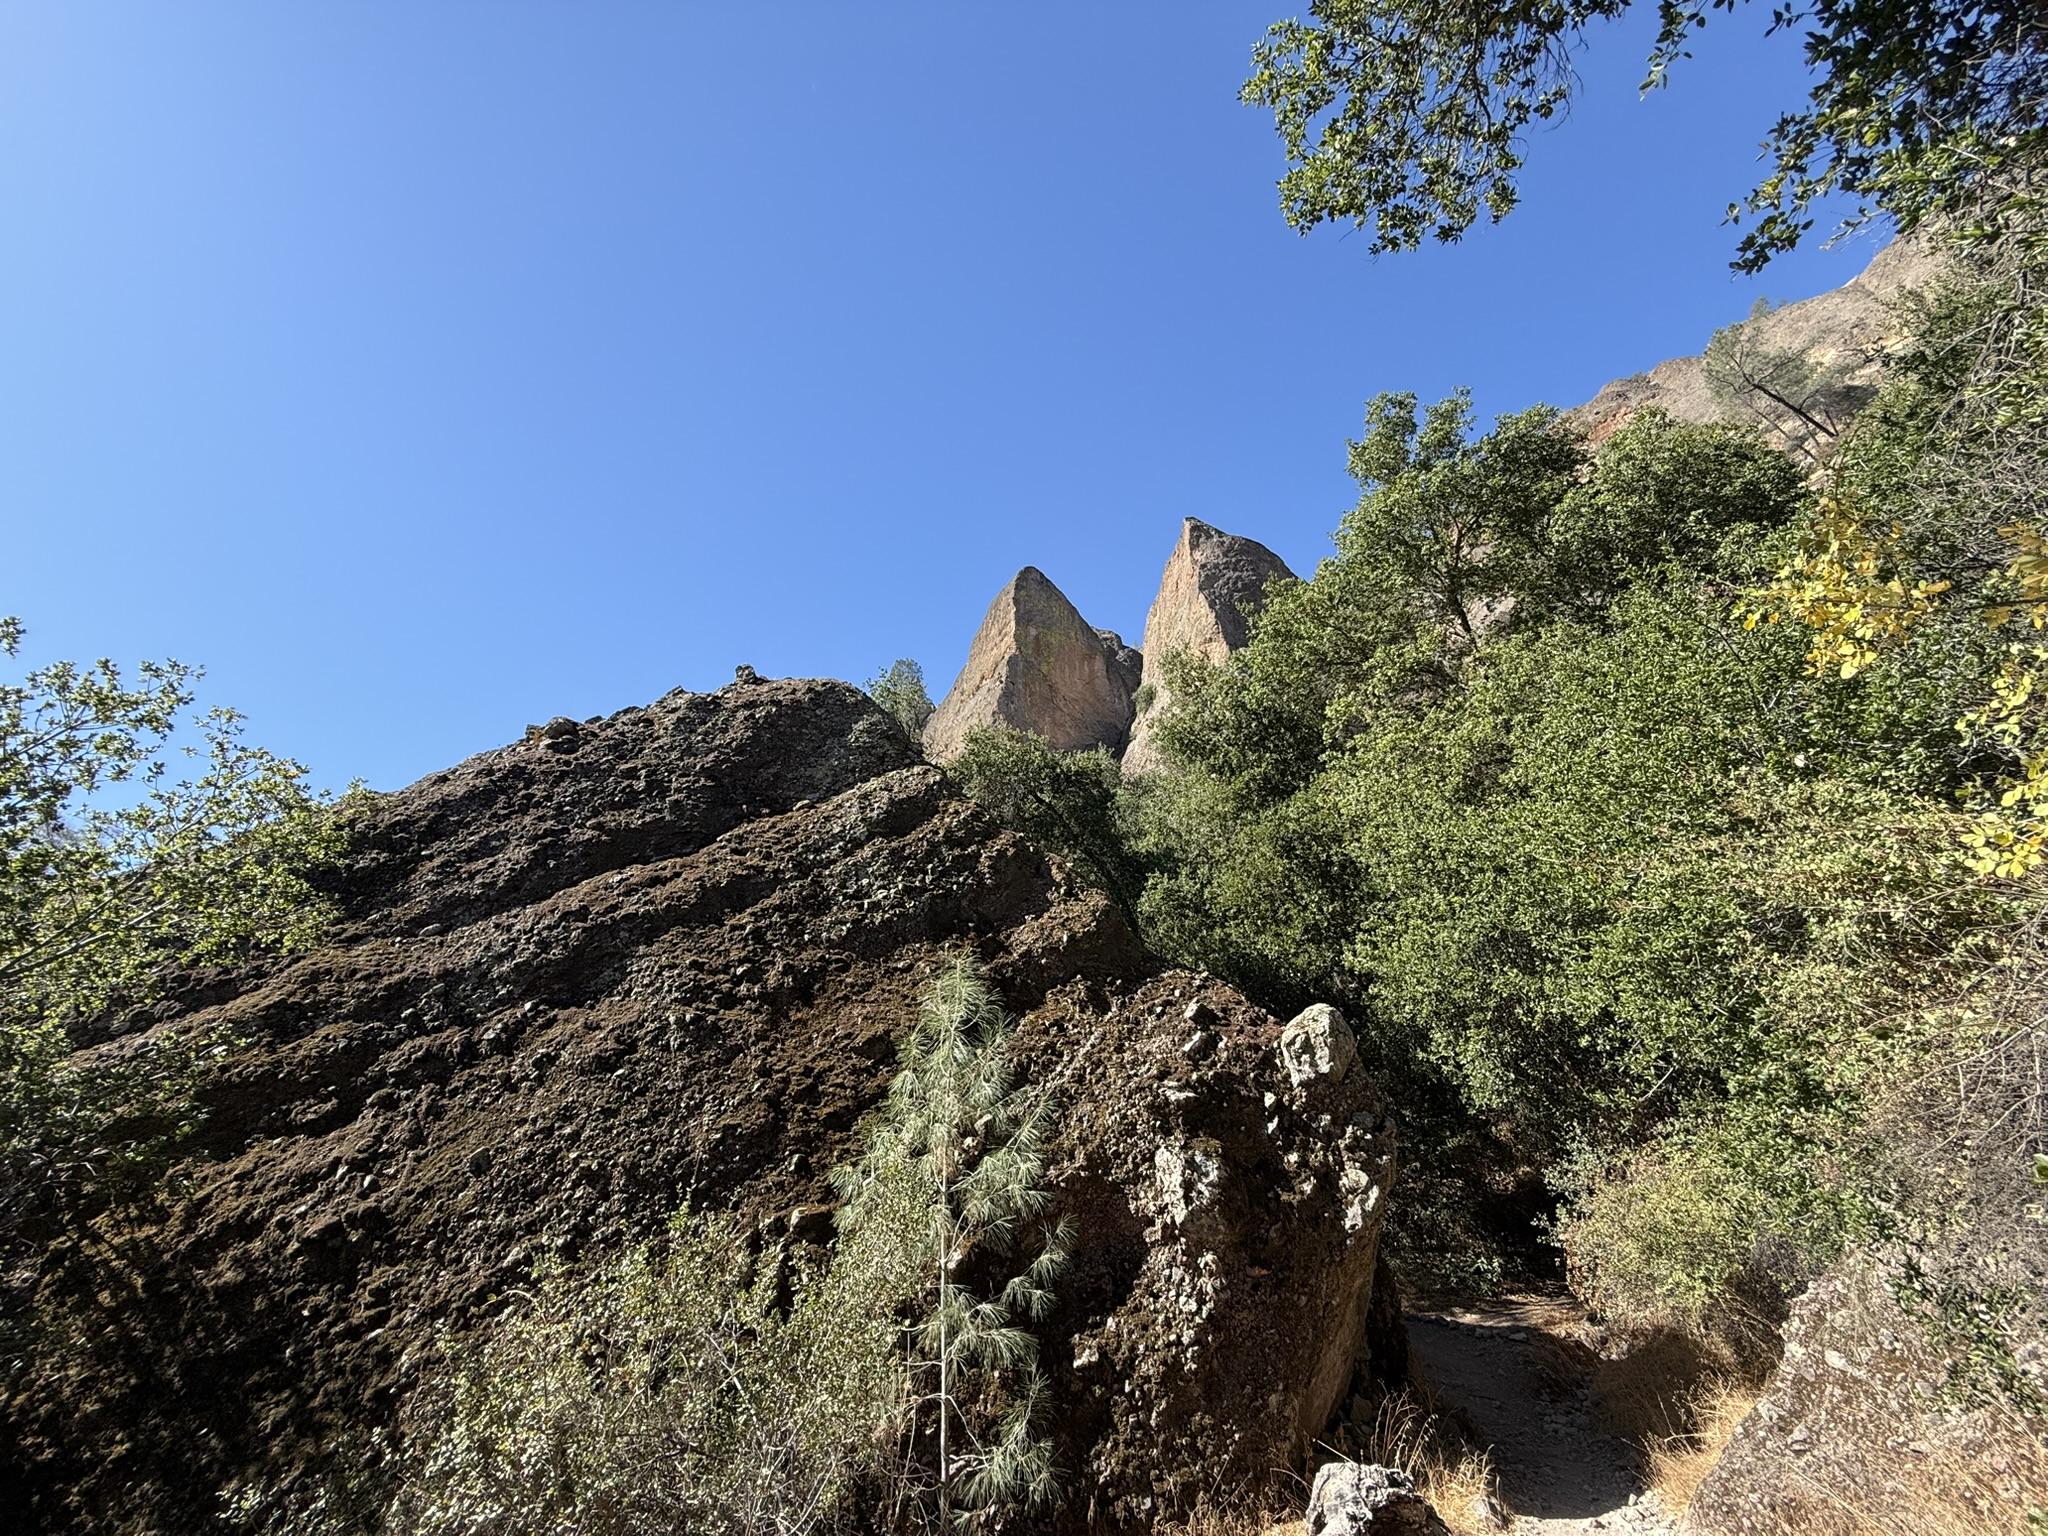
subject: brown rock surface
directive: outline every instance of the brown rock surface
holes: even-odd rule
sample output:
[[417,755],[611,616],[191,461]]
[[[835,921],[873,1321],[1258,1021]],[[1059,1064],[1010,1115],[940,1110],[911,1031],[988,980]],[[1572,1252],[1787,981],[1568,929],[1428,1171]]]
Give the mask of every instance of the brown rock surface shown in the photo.
[[[1854,378],[1875,380],[1877,358],[1899,335],[1899,322],[1889,306],[1907,290],[1930,280],[1939,265],[1924,245],[1897,240],[1876,254],[1862,273],[1836,290],[1783,306],[1752,323],[1755,342],[1771,350],[1800,352],[1821,363],[1841,359],[1859,362]],[[1747,423],[1760,420],[1754,413],[1725,406],[1708,387],[1704,355],[1666,360],[1647,372],[1609,383],[1591,400],[1565,413],[1567,419],[1584,428],[1595,445],[1607,440],[1639,409],[1655,405],[1681,421],[1708,423],[1725,420]]]
[[[437,1358],[436,1328],[473,1326],[546,1255],[602,1251],[655,1234],[686,1189],[700,1206],[739,1208],[773,1234],[822,1235],[830,1167],[853,1151],[855,1122],[880,1096],[922,980],[964,948],[1016,1013],[1025,1072],[1061,1078],[1065,1108],[1051,1156],[1060,1208],[1080,1224],[1077,1260],[1042,1331],[1067,1492],[1056,1529],[1139,1530],[1203,1492],[1294,1468],[1349,1384],[1367,1321],[1392,1140],[1374,1090],[1359,1071],[1292,1085],[1277,1052],[1280,1023],[1212,979],[1166,968],[1141,948],[1110,905],[956,794],[864,697],[843,683],[748,680],[578,725],[567,721],[378,800],[359,831],[339,924],[319,951],[194,983],[147,1027],[229,1022],[245,1037],[204,1089],[207,1117],[177,1197],[70,1268],[104,1294],[72,1309],[89,1326],[0,1389],[0,1529],[132,1536],[214,1529],[224,1492],[252,1484],[312,1486],[390,1425]],[[141,1049],[146,1032],[95,1049]]]
[[1162,708],[1167,698],[1163,667],[1168,654],[1186,651],[1214,665],[1249,642],[1246,614],[1262,608],[1272,579],[1296,579],[1282,560],[1265,546],[1189,517],[1164,570],[1159,591],[1148,614],[1143,643],[1143,683],[1153,690],[1132,726],[1123,764],[1127,773],[1151,772],[1163,765],[1149,739],[1148,721]]
[[1115,635],[1091,628],[1062,592],[1035,567],[1026,567],[997,595],[974,638],[966,664],[928,724],[923,738],[930,757],[942,763],[958,755],[970,729],[998,724],[1042,736],[1059,750],[1123,747],[1131,712],[1128,650]]
[[1931,1340],[1924,1306],[1902,1307],[1914,1276],[1893,1255],[1851,1254],[1814,1283],[1794,1302],[1784,1332],[1784,1356],[1762,1399],[1745,1419],[1694,1497],[1681,1529],[1693,1536],[1857,1536],[1876,1530],[1931,1533],[2030,1529],[2028,1509],[2048,1506],[2048,1453],[2040,1424],[1993,1400],[1958,1374],[1956,1339]]

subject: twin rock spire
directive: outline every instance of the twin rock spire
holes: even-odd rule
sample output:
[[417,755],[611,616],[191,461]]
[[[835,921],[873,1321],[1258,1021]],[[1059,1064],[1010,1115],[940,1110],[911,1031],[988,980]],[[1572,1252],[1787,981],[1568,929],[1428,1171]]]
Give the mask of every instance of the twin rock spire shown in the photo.
[[1141,652],[1126,645],[1116,633],[1093,628],[1049,579],[1034,567],[1026,567],[997,595],[974,638],[966,664],[925,729],[925,747],[934,760],[945,762],[960,753],[968,732],[977,726],[1000,725],[1037,734],[1062,751],[1102,747],[1121,754],[1126,772],[1147,772],[1162,766],[1148,729],[1165,700],[1164,659],[1175,651],[1187,651],[1214,665],[1248,642],[1248,617],[1263,608],[1271,581],[1297,579],[1280,558],[1262,545],[1189,517],[1169,561],[1147,619]]

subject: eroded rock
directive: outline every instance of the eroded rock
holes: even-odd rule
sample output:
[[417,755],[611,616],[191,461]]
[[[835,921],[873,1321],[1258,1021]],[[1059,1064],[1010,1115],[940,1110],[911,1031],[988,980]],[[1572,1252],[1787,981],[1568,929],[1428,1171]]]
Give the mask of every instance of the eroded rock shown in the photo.
[[1327,1004],[1312,1004],[1290,1020],[1281,1032],[1280,1051],[1292,1082],[1297,1087],[1322,1079],[1341,1082],[1357,1056],[1356,1039],[1339,1010]]
[[1123,747],[1131,721],[1132,653],[1114,633],[1092,629],[1061,591],[1036,568],[1026,567],[997,595],[974,638],[966,664],[923,732],[926,750],[935,761],[946,762],[959,754],[969,730],[996,724],[1038,735],[1060,750]]
[[1790,1307],[1780,1368],[1696,1493],[1681,1528],[1692,1536],[1778,1536],[1894,1527],[1900,1511],[1923,1512],[1960,1523],[1895,1525],[1900,1529],[2024,1529],[2030,1508],[2048,1503],[2048,1451],[2035,1424],[1967,1379],[1968,1361],[1952,1339],[1937,1342],[1929,1336],[1929,1314],[1901,1302],[1913,1294],[1913,1276],[1896,1253],[1852,1253],[1812,1284]]
[[1163,669],[1168,655],[1185,652],[1213,665],[1249,643],[1248,614],[1263,608],[1271,582],[1296,579],[1282,560],[1266,547],[1189,517],[1163,572],[1160,588],[1150,610],[1143,639],[1143,709],[1135,713],[1123,762],[1127,773],[1153,772],[1164,764],[1150,738],[1149,720],[1155,718],[1169,696]]
[[831,1233],[829,1169],[855,1152],[858,1120],[882,1096],[922,982],[964,949],[1020,1020],[1020,1071],[1057,1087],[1063,1105],[1048,1167],[1080,1240],[1042,1337],[1067,1488],[1060,1529],[1143,1530],[1204,1494],[1298,1467],[1349,1384],[1367,1332],[1380,1222],[1395,1166],[1386,1110],[1362,1072],[1294,1084],[1280,1054],[1281,1023],[1220,982],[1167,967],[1142,949],[1112,905],[959,796],[860,692],[840,683],[750,679],[579,725],[568,753],[541,734],[436,774],[371,806],[338,893],[345,915],[323,948],[288,960],[192,979],[151,1025],[229,1023],[245,1040],[203,1088],[208,1115],[182,1174],[191,1194],[145,1231],[114,1235],[124,1269],[110,1325],[0,1399],[0,1498],[17,1528],[114,1536],[213,1529],[226,1493],[253,1486],[319,1487],[324,1471],[361,1472],[370,1445],[435,1369],[440,1328],[473,1328],[549,1258],[604,1252],[657,1235],[686,1191],[700,1207],[737,1209],[779,1239],[822,1241]]
[[[1849,370],[1851,379],[1873,397],[1883,355],[1907,328],[1896,304],[1907,291],[1928,281],[1938,269],[1938,259],[1925,243],[1899,239],[1877,253],[1863,272],[1836,290],[1786,305],[1748,323],[1747,338],[1759,349],[1794,354],[1820,365],[1839,364]],[[1719,399],[1709,384],[1704,355],[1667,360],[1648,371],[1609,383],[1591,400],[1564,414],[1597,445],[1613,435],[1638,411],[1653,406],[1681,421],[1700,423],[1727,421],[1760,426],[1779,447],[1793,446],[1787,415],[1760,398],[1758,412]]]
[[1319,1469],[1312,1484],[1306,1519],[1307,1536],[1384,1536],[1390,1532],[1408,1536],[1448,1536],[1447,1528],[1422,1496],[1416,1492],[1410,1474],[1394,1467],[1335,1461]]

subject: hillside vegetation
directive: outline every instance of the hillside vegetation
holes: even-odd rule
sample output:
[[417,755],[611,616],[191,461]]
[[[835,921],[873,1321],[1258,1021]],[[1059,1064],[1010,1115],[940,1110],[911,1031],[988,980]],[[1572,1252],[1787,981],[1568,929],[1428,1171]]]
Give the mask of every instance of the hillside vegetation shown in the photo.
[[1407,1108],[1410,1158],[1391,1235],[1415,1280],[1482,1290],[1560,1250],[1582,1292],[1612,1316],[1668,1319],[1763,1347],[1788,1298],[1850,1242],[1934,1236],[1935,1212],[1990,1226],[1977,1264],[1947,1275],[1938,1305],[1983,1335],[1989,1379],[2037,1403],[2008,1346],[2036,1306],[2041,1206],[2011,1197],[2035,1177],[2037,964],[2044,838],[2038,684],[2048,573],[2039,531],[2041,371],[2031,242],[1956,243],[1952,272],[1921,295],[1875,403],[1829,448],[1820,474],[1741,427],[1684,424],[1645,410],[1596,450],[1553,410],[1531,409],[1478,431],[1465,400],[1374,399],[1349,461],[1363,491],[1314,579],[1274,589],[1247,648],[1216,668],[1181,658],[1158,740],[1175,768],[1105,792],[1100,774],[1054,770],[1029,739],[985,737],[955,771],[999,808],[1019,803],[1018,784],[1065,785],[1066,814],[1021,817],[1134,903],[1150,943],[1237,981],[1273,1007],[1337,998],[1356,1013],[1370,1064]]

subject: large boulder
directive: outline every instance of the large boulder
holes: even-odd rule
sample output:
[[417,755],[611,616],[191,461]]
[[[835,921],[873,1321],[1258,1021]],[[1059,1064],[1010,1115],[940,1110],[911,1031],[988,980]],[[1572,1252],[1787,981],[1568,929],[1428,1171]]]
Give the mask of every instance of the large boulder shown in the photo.
[[1197,519],[1188,518],[1165,568],[1157,595],[1149,611],[1143,641],[1143,708],[1136,712],[1123,762],[1126,774],[1145,773],[1164,766],[1149,729],[1168,697],[1164,669],[1167,656],[1186,652],[1214,666],[1249,642],[1248,617],[1263,608],[1272,582],[1296,579],[1281,558],[1256,541],[1225,533]]
[[106,1223],[68,1263],[70,1323],[0,1388],[0,1529],[117,1536],[213,1529],[237,1490],[375,1500],[375,1449],[437,1366],[443,1331],[477,1327],[549,1257],[603,1253],[657,1234],[680,1200],[738,1211],[773,1237],[823,1241],[831,1232],[829,1170],[856,1150],[858,1120],[881,1098],[924,979],[965,951],[1018,1016],[1022,1072],[1058,1086],[1064,1106],[1049,1157],[1060,1209],[1078,1223],[1076,1258],[1041,1334],[1067,1495],[1054,1529],[1141,1530],[1213,1491],[1300,1468],[1369,1349],[1377,1236],[1394,1162],[1384,1109],[1363,1072],[1289,1077],[1279,1022],[1215,979],[1168,967],[1142,949],[1113,906],[954,791],[878,709],[844,683],[760,680],[751,675],[714,694],[679,693],[599,721],[558,721],[372,804],[337,892],[344,914],[321,949],[282,961],[192,977],[95,1051],[145,1050],[165,1029],[225,1024],[241,1038],[203,1087],[205,1118],[160,1210]]
[[2029,1530],[2029,1510],[2048,1504],[2048,1450],[2039,1416],[2043,1353],[2035,1345],[2017,1362],[2019,1394],[2035,1402],[2032,1414],[2016,1408],[1994,1380],[1972,1380],[1970,1366],[2000,1359],[1992,1313],[1935,1293],[1918,1266],[1896,1252],[1852,1253],[1817,1280],[1791,1305],[1781,1363],[1762,1397],[1739,1427],[1687,1510],[1683,1530],[1693,1536],[1847,1536],[1869,1531]]
[[973,728],[996,725],[1037,734],[1059,749],[1122,748],[1130,725],[1134,655],[1113,632],[1094,630],[1053,583],[1034,567],[1026,567],[997,595],[974,638],[966,664],[925,728],[924,743],[933,761],[946,762],[957,756]]

